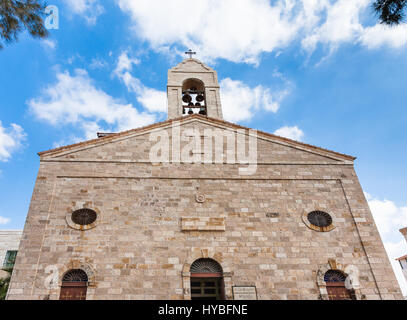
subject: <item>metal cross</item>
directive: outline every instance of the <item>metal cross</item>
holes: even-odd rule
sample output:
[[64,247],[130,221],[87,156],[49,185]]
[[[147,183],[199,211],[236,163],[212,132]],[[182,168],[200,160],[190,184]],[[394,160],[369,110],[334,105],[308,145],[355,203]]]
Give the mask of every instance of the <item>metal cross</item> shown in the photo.
[[189,55],[190,60],[191,59],[193,54],[194,56],[196,53],[197,52],[193,52],[190,48],[187,52],[184,53],[187,55]]
[[70,298],[74,297],[68,293],[70,292],[66,292],[63,296],[62,294],[62,300],[70,300]]
[[85,294],[82,292],[81,291],[78,297],[79,300],[86,300],[86,292]]

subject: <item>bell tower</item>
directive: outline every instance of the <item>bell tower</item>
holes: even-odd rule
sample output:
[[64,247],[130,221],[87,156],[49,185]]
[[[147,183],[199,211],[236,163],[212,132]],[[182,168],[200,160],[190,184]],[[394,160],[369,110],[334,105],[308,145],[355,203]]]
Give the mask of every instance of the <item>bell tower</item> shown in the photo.
[[194,53],[190,50],[187,54],[191,56],[172,68],[168,72],[167,94],[168,104],[168,119],[172,119],[191,114],[198,114],[218,119],[222,119],[222,112],[217,75],[216,71],[204,64],[200,61],[191,57]]

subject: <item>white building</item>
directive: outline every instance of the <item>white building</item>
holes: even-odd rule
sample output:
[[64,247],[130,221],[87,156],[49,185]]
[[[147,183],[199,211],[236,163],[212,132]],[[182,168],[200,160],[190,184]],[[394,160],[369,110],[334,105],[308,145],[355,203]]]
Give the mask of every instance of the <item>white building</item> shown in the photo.
[[400,264],[404,275],[407,281],[407,255],[405,255],[401,257],[396,259],[397,260],[398,260]]
[[0,269],[8,269],[13,267],[14,263],[18,250],[22,234],[22,230],[0,230]]
[[[402,269],[402,271],[407,281],[407,255],[405,255],[396,259],[397,260],[398,260]],[[406,227],[399,230],[403,235],[406,239],[407,242],[407,227]],[[407,301],[407,296],[405,298]]]

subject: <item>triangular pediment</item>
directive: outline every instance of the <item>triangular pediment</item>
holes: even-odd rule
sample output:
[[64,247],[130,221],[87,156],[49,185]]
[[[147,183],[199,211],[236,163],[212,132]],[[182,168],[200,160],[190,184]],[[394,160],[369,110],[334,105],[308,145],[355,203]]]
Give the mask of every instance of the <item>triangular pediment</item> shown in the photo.
[[214,70],[206,65],[200,61],[196,59],[190,58],[192,59],[187,59],[182,61],[176,66],[170,69],[170,71],[181,71],[186,72],[184,71],[191,72],[214,72]]
[[[39,153],[42,159],[65,159],[83,161],[114,161],[137,162],[150,162],[150,150],[159,141],[151,138],[152,134],[159,135],[165,132],[171,146],[173,139],[174,127],[178,127],[182,135],[188,129],[194,129],[202,140],[201,144],[203,149],[206,132],[212,132],[215,136],[223,133],[232,134],[239,143],[238,136],[248,143],[249,137],[256,139],[257,153],[256,161],[260,164],[309,163],[317,164],[321,163],[352,163],[355,158],[353,157],[295,141],[271,134],[250,129],[227,122],[198,115],[193,115],[166,121],[148,126],[119,133],[108,135],[98,139],[92,140]],[[223,149],[225,156],[229,147],[225,137]],[[181,150],[190,142],[182,141],[180,145]],[[173,158],[170,153],[169,160]],[[215,141],[212,146],[215,148]],[[173,150],[170,145],[169,150]],[[250,150],[247,145],[246,150]]]

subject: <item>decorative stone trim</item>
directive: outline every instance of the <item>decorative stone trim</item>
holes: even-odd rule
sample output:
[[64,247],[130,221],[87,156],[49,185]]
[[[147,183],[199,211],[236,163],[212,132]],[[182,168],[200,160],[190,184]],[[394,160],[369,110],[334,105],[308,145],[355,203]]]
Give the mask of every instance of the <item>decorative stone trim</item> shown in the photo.
[[[339,263],[334,259],[329,259],[327,264],[318,266],[318,270],[316,276],[316,280],[318,288],[319,288],[320,296],[319,296],[321,300],[329,300],[328,292],[327,291],[326,286],[326,282],[324,281],[324,277],[327,271],[330,270],[336,270],[340,271],[346,275],[348,278],[348,274],[347,270],[351,268],[350,267],[349,265],[345,265],[345,266]],[[361,292],[359,284],[358,286],[353,288],[357,300],[363,300],[363,296]]]
[[201,258],[210,258],[218,262],[221,266],[223,270],[223,275],[225,290],[225,296],[226,300],[233,300],[232,285],[232,279],[233,273],[228,263],[224,259],[223,253],[217,251],[213,248],[191,248],[191,251],[188,257],[184,263],[183,268],[181,273],[183,284],[183,290],[184,300],[191,300],[190,275],[190,268],[193,262]]
[[[320,232],[327,232],[331,231],[336,228],[335,223],[335,219],[336,221],[335,215],[331,212],[327,212],[326,209],[312,209],[314,210],[305,211],[302,215],[302,220],[307,227],[312,230]],[[308,219],[308,214],[313,211],[324,211],[328,213],[332,218],[332,224],[326,227],[321,227],[311,224]]]
[[[72,260],[68,263],[63,265],[56,265],[50,266],[49,270],[45,273],[49,274],[46,279],[50,280],[54,276],[54,272],[57,272],[57,279],[55,284],[50,283],[51,287],[48,293],[41,299],[46,300],[59,300],[60,293],[62,284],[62,280],[65,274],[69,271],[73,269],[80,269],[84,271],[87,275],[88,279],[88,285],[86,297],[86,300],[93,300],[97,284],[96,279],[96,273],[94,268],[91,264],[86,261],[78,260]],[[55,270],[53,269],[55,266]]]
[[204,203],[206,200],[206,198],[204,194],[200,194],[196,195],[196,202],[199,203]]
[[96,285],[96,273],[94,268],[89,263],[78,260],[71,260],[69,264],[63,266],[60,271],[61,271],[59,275],[59,283],[58,281],[59,288],[62,284],[62,280],[64,275],[69,271],[73,269],[80,269],[84,271],[87,275],[88,279],[88,287],[95,287]]
[[[100,211],[96,208],[94,208],[91,202],[87,202],[80,205],[75,205],[75,207],[71,208],[67,208],[66,216],[65,216],[68,226],[73,229],[83,231],[89,230],[95,228],[100,221],[101,216],[100,215]],[[96,212],[97,216],[96,220],[92,223],[87,225],[83,225],[77,224],[72,220],[72,213],[75,211],[83,208],[87,208],[92,210]]]

